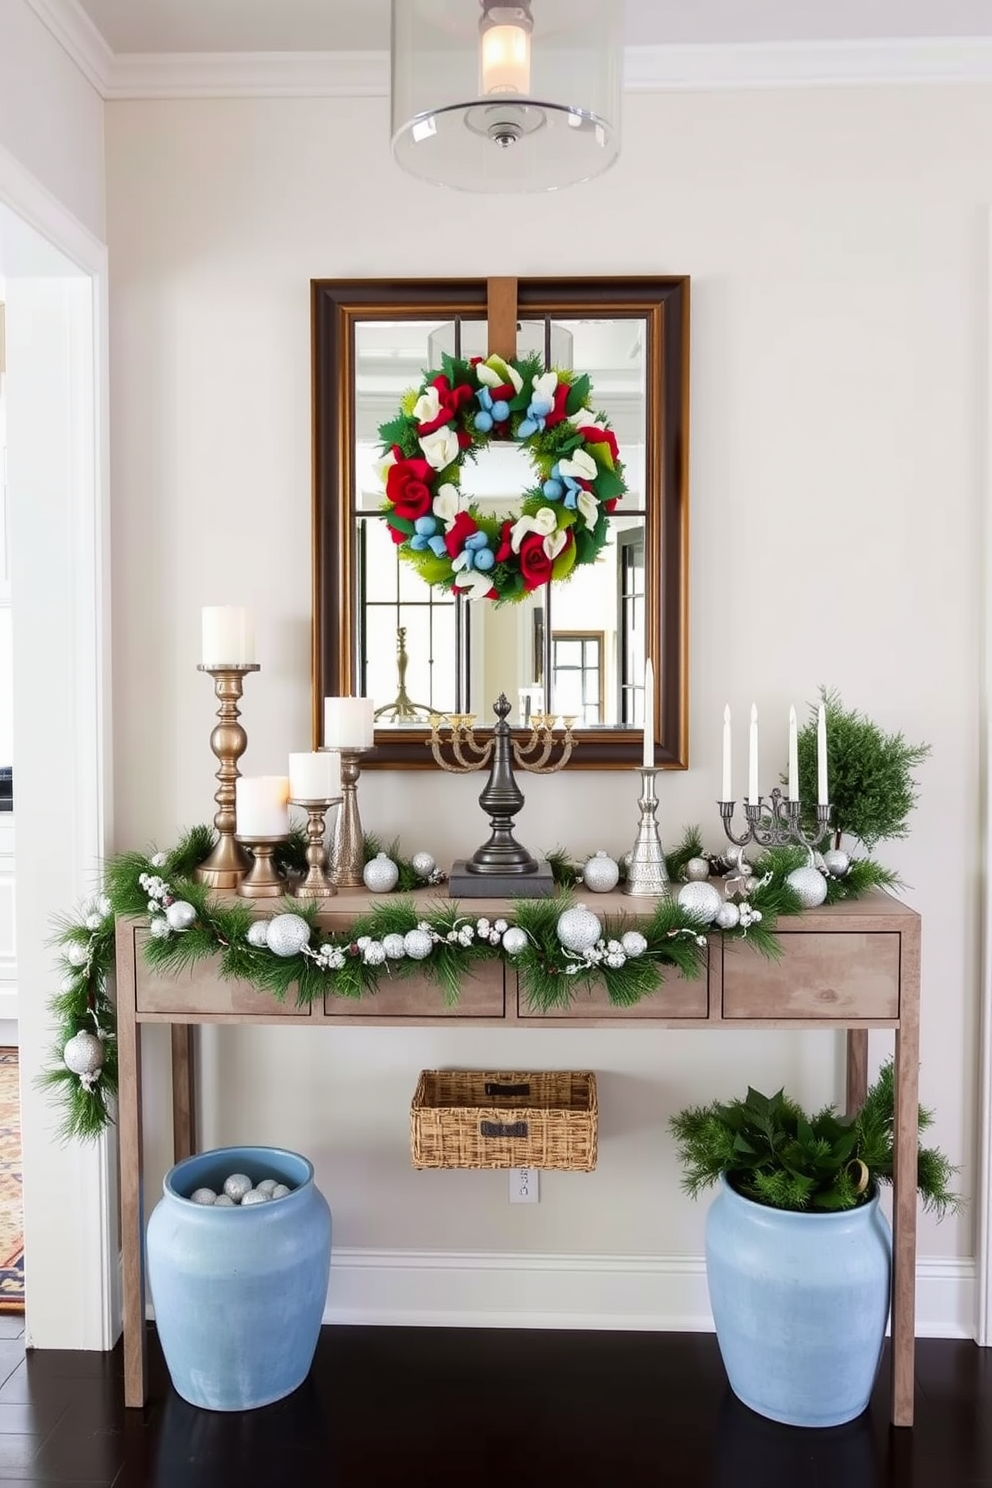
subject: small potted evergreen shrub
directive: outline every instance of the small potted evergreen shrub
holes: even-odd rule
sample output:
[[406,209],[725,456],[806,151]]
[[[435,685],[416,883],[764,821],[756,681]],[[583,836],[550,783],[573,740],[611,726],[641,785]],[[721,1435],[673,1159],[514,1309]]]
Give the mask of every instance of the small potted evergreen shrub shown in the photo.
[[[889,1309],[891,1273],[891,1233],[878,1201],[879,1184],[892,1181],[894,1133],[894,1085],[891,1059],[884,1065],[855,1118],[839,1117],[833,1106],[809,1115],[781,1090],[770,1098],[751,1088],[744,1099],[683,1109],[669,1120],[684,1171],[683,1186],[693,1198],[712,1185],[719,1187],[706,1224],[707,1281],[718,1340],[732,1389],[742,1402],[768,1418],[798,1426],[831,1426],[852,1419],[867,1407],[878,1366]],[[917,1185],[924,1207],[941,1217],[959,1207],[960,1199],[948,1187],[956,1170],[938,1148],[920,1146]],[[919,1109],[920,1131],[931,1125],[932,1113]]]

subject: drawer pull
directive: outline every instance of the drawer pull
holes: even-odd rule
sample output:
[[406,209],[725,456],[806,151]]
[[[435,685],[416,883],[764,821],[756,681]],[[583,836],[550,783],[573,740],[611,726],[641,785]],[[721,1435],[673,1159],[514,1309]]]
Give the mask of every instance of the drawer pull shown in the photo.
[[522,1083],[514,1085],[491,1082],[485,1082],[484,1091],[487,1096],[502,1097],[512,1097],[529,1096],[531,1092],[531,1087],[529,1083]]
[[480,1134],[487,1138],[526,1138],[528,1134],[528,1122],[520,1121],[513,1123],[504,1123],[482,1120],[480,1124]]

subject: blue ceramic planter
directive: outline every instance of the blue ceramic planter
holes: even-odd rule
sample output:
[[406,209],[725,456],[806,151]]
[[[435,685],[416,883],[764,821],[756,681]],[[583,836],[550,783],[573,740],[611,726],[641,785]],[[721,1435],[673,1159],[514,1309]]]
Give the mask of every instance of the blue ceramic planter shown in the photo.
[[740,1196],[722,1179],[706,1225],[707,1278],[718,1341],[732,1390],[745,1405],[773,1420],[796,1426],[834,1426],[853,1419],[866,1408],[877,1371],[890,1303],[891,1233],[876,1196],[858,1209],[830,1214],[788,1212],[760,1205]]
[[[218,1411],[239,1411],[262,1406],[287,1396],[303,1382],[313,1360],[327,1294],[331,1244],[331,1212],[313,1181],[313,1167],[304,1157],[274,1147],[231,1147],[198,1154],[175,1165],[164,1178],[163,1195],[150,1218],[147,1231],[147,1270],[161,1345],[176,1391],[191,1404]],[[250,1207],[217,1208],[193,1204],[188,1196],[204,1185],[219,1192],[227,1175],[245,1172],[255,1183],[270,1176],[294,1189],[288,1196]]]

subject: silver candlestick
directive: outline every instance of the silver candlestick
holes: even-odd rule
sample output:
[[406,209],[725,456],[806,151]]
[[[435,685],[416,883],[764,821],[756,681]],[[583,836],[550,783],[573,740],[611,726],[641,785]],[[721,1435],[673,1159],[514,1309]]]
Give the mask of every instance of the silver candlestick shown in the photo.
[[656,818],[658,799],[656,792],[656,777],[658,772],[655,767],[640,767],[642,786],[639,800],[640,814],[637,835],[630,857],[623,893],[643,897],[662,897],[670,894],[670,882]]
[[339,748],[342,796],[333,834],[330,862],[330,876],[334,884],[345,887],[361,887],[363,883],[364,855],[364,836],[358,808],[357,789],[361,771],[361,756],[367,750],[355,748]]
[[739,835],[734,832],[732,825],[736,801],[719,801],[718,805],[726,835],[733,844],[742,848],[753,842],[764,848],[794,845],[806,847],[811,856],[829,834],[832,808],[830,804],[816,803],[816,827],[809,832],[802,826],[800,801],[783,796],[781,790],[776,786],[767,799],[761,796],[755,801],[748,799],[744,802],[746,829]]

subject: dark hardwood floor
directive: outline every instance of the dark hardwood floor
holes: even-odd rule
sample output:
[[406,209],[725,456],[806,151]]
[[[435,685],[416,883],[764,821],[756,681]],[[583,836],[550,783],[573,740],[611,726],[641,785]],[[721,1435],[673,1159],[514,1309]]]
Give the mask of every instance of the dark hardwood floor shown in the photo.
[[918,1347],[916,1427],[896,1432],[888,1424],[886,1360],[869,1412],[846,1427],[810,1432],[777,1426],[743,1408],[730,1394],[712,1335],[325,1327],[310,1377],[292,1397],[267,1408],[235,1415],[209,1413],[189,1406],[172,1391],[153,1330],[150,1338],[152,1399],[142,1412],[122,1407],[121,1353],[24,1352],[20,1319],[0,1316],[0,1483],[147,1488],[311,1488],[556,1488],[835,1488],[992,1488],[992,1353],[962,1341],[920,1340]]

